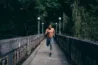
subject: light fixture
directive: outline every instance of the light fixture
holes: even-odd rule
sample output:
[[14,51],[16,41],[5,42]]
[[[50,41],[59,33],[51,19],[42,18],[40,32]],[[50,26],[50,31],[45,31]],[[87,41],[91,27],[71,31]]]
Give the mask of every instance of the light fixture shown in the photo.
[[59,20],[61,20],[61,17],[59,17]]
[[39,20],[40,20],[40,17],[36,18]]

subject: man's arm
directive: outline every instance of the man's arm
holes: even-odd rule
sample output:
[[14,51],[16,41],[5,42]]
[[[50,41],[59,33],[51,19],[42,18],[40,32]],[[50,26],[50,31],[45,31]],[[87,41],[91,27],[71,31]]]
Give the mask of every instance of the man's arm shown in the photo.
[[54,30],[53,33],[55,37],[55,29],[53,27]]
[[47,30],[46,28],[45,35],[47,34]]

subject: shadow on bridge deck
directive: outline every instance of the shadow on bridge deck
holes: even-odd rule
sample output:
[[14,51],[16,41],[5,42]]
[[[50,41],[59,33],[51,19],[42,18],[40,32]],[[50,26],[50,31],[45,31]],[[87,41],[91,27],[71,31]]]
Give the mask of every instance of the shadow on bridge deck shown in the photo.
[[50,58],[49,53],[49,47],[46,46],[46,39],[42,41],[40,45],[39,45],[35,51],[35,53],[34,51],[31,55],[22,65],[70,65],[67,60],[65,56],[61,50],[56,43],[53,43],[52,46],[53,50],[52,48],[52,54]]

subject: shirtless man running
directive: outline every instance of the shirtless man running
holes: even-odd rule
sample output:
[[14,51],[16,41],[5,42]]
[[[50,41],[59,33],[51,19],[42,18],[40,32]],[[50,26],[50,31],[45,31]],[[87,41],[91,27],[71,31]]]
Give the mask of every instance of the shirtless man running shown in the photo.
[[47,28],[45,33],[47,37],[46,40],[46,45],[49,46],[50,44],[50,54],[49,55],[53,54],[52,53],[52,49],[53,37],[55,33],[54,27],[53,29],[51,24],[50,26],[49,24],[48,28]]

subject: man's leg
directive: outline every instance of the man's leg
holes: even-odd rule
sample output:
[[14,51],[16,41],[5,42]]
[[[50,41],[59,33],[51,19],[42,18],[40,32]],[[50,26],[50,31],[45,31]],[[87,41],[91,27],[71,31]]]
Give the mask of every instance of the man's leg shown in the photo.
[[52,44],[50,42],[50,51],[52,51]]
[[47,38],[46,41],[46,45],[49,46],[50,42],[49,38]]
[[50,41],[50,51],[52,51],[52,50],[53,38],[51,38]]
[[52,45],[53,41],[52,43],[52,38],[50,38],[50,52],[49,56],[51,56],[52,52]]

